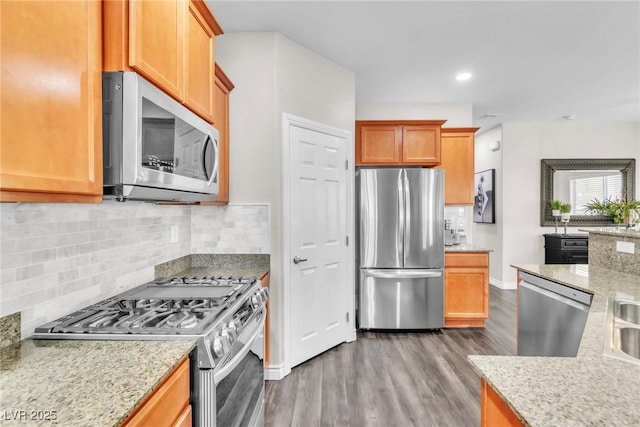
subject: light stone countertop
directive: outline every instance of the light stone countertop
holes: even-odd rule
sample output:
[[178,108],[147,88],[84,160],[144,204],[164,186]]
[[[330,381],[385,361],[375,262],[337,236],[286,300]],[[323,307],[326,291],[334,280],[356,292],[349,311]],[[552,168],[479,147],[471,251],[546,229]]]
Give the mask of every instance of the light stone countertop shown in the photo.
[[587,322],[577,357],[469,356],[469,360],[474,368],[496,391],[527,426],[584,426],[598,425],[635,426],[640,425],[640,407],[637,400],[640,395],[640,365],[620,361],[603,356],[605,315],[608,297],[619,293],[640,301],[640,277],[588,265],[513,265],[517,269],[594,294]]
[[260,278],[270,271],[270,255],[266,254],[193,254],[156,266],[155,273],[155,278],[170,277],[217,276],[228,277],[232,276],[253,277]]
[[611,228],[584,229],[580,229],[579,231],[589,232],[589,233],[620,237],[625,237],[640,238],[640,231],[632,229],[621,227],[617,228],[613,227]]
[[488,249],[469,243],[461,243],[461,244],[449,246],[445,246],[445,253],[448,252],[492,252],[492,249]]
[[[100,341],[78,340],[26,340],[0,349],[0,425],[12,426],[21,425],[59,425],[67,427],[109,427],[119,425],[161,384],[163,380],[195,346],[194,341]],[[31,416],[46,415],[46,411],[55,411],[55,421],[33,421]],[[23,416],[26,421],[13,421],[10,416],[21,414],[17,411],[26,411]]]

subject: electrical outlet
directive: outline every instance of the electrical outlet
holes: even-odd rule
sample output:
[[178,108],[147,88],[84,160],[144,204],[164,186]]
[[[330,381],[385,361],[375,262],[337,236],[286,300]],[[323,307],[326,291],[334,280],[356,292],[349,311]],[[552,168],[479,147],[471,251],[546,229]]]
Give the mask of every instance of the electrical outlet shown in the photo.
[[173,243],[177,243],[179,240],[179,230],[178,225],[172,225],[170,231],[171,229],[170,236],[170,242]]
[[616,244],[616,250],[619,252],[634,254],[635,252],[635,244],[632,242],[617,241]]

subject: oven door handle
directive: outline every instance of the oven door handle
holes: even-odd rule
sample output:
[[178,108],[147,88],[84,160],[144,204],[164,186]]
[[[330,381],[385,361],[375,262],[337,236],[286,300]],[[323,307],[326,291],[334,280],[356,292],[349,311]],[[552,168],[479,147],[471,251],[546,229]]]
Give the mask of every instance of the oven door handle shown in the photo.
[[266,307],[264,306],[260,310],[260,315],[255,318],[252,322],[256,321],[256,322],[261,324],[262,326],[257,328],[255,332],[250,337],[240,351],[226,364],[217,372],[214,371],[214,382],[217,386],[231,371],[233,371],[244,358],[244,357],[250,350],[256,339],[263,330],[263,324],[266,314]]

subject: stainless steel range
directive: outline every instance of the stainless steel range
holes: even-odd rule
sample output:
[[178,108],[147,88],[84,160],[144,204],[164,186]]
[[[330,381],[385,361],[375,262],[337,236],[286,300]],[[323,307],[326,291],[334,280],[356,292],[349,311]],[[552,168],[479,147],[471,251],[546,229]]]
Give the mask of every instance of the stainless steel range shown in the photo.
[[184,277],[159,279],[80,310],[36,328],[34,338],[53,339],[196,340],[197,346],[191,357],[191,403],[193,407],[194,425],[203,427],[226,426],[246,426],[263,425],[264,381],[264,345],[263,330],[268,293],[256,278],[229,277]]

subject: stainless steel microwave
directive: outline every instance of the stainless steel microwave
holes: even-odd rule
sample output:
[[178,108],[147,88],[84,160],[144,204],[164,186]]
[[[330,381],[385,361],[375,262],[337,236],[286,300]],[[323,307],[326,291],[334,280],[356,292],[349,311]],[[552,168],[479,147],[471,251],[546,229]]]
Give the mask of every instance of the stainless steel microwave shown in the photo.
[[214,200],[218,192],[218,168],[219,160],[218,149],[219,133],[215,128],[135,72],[103,72],[103,167],[104,197],[124,201],[128,199],[137,200],[190,202]]

